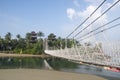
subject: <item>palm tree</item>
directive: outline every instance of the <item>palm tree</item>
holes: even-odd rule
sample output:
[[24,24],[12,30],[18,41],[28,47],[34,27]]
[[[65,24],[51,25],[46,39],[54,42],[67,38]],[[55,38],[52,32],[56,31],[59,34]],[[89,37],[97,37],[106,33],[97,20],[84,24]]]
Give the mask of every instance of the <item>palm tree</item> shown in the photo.
[[37,33],[37,36],[41,38],[42,37],[44,37],[44,33],[40,31]]
[[30,37],[31,37],[30,33],[26,33],[26,40],[27,48],[31,47],[30,46]]
[[22,35],[18,34],[16,36],[20,41],[21,36]]
[[48,40],[54,41],[56,39],[56,35],[52,33],[48,35]]
[[12,35],[9,31],[5,36],[5,46],[7,50],[11,50],[11,46],[12,48],[11,43],[11,37]]
[[2,39],[0,35],[0,50],[2,50]]
[[12,40],[11,39],[12,34],[9,32],[5,35],[5,39],[8,41]]
[[26,33],[26,40],[29,41],[31,36],[30,37],[30,33]]
[[57,46],[59,49],[62,48],[62,38],[60,37],[58,37],[57,42],[56,41]]
[[54,48],[55,48],[56,44],[55,46],[56,39],[56,35],[52,33],[48,35],[48,43],[49,47]]

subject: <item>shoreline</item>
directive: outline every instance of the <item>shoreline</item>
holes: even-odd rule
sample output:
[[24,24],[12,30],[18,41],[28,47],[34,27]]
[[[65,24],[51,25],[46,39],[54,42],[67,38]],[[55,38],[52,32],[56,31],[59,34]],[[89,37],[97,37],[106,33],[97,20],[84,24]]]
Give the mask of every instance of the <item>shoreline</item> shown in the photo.
[[18,54],[6,53],[0,53],[0,58],[3,57],[42,57],[40,58],[49,57],[51,56],[43,54],[39,55],[27,54]]
[[108,80],[102,77],[96,76],[97,75],[84,74],[72,73],[59,71],[49,70],[35,69],[0,69],[0,80]]

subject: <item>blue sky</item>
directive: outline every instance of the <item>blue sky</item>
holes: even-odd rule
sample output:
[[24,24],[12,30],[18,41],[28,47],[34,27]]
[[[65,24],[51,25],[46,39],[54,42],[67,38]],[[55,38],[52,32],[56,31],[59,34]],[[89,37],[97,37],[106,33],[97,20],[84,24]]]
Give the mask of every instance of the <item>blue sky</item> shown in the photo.
[[[70,6],[70,1],[65,0],[67,1],[61,0],[63,1],[49,0],[0,0],[0,21],[2,22],[0,26],[2,29],[0,31],[1,34],[3,35],[8,32],[15,34],[19,33],[24,35],[26,32],[35,31],[42,31],[46,34],[53,33],[59,34],[58,32],[60,29],[60,25],[61,27],[63,23],[64,25],[67,20],[68,22],[66,12],[67,6]],[[66,6],[61,6],[64,5]]]
[[[57,35],[58,36],[65,37],[78,25],[98,6],[103,0],[0,0],[0,36],[4,37],[3,36],[8,32],[11,32],[13,35],[13,39],[17,34],[21,34],[23,38],[27,32],[36,31],[36,32],[40,31],[44,32],[45,36],[47,37],[48,34],[53,33]],[[116,7],[111,10],[112,11],[108,13],[103,16],[103,18],[98,22],[100,23],[104,23],[109,21],[115,18],[120,16],[120,7],[118,4]],[[103,7],[99,10],[98,11],[93,18],[91,18],[88,22],[91,20],[92,20],[97,16],[98,16],[104,11],[106,7],[108,7],[117,0],[107,0]],[[118,29],[114,29],[115,34],[119,34],[118,32],[120,31],[120,27],[116,28]],[[114,37],[120,40],[120,38],[117,37],[119,36]],[[88,23],[84,24],[87,25]],[[112,34],[110,37],[113,36]],[[111,33],[110,31],[109,33]],[[107,36],[107,33],[106,34]]]

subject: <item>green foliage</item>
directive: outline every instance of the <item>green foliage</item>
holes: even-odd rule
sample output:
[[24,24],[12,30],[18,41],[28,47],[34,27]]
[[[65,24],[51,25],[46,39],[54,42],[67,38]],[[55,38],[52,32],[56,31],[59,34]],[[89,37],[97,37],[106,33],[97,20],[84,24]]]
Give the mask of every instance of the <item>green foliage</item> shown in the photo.
[[37,36],[41,38],[42,37],[44,37],[44,33],[40,31],[37,33]]
[[27,49],[22,51],[24,52],[22,53],[29,54],[33,54],[33,50],[31,49]]
[[15,48],[13,52],[15,53],[18,53],[19,54],[21,50],[22,49],[17,48],[16,49]]
[[21,38],[21,35],[19,34],[15,36],[19,39]]
[[42,40],[40,41],[34,45],[33,49],[32,50],[34,54],[42,54],[44,52],[43,47],[43,43],[42,45],[43,41]]
[[[0,36],[0,51],[13,51],[14,53],[18,53],[18,54],[20,53],[25,54],[23,53],[30,54],[43,54],[44,52],[45,40],[40,37],[43,37],[44,35],[44,33],[40,31],[36,33],[37,32],[31,31],[33,32],[27,32],[25,38],[22,38],[20,34],[18,34],[16,35],[16,39],[12,39],[12,37],[11,39],[12,35],[9,31],[5,36],[5,38],[1,38]],[[51,33],[50,33],[47,38],[48,48],[51,49],[59,49],[63,48],[63,49],[67,46],[69,48],[71,48],[74,44],[74,43],[73,39],[67,39],[67,40],[60,37],[57,38],[55,34]],[[37,38],[38,37],[40,38]]]
[[9,32],[5,35],[5,39],[8,41],[12,40],[11,39],[12,34]]

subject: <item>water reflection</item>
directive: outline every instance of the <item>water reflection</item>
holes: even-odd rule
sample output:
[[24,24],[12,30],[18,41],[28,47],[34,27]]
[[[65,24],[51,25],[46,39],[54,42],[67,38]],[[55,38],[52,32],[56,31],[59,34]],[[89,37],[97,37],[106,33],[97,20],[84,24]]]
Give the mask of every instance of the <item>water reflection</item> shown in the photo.
[[43,58],[45,59],[41,58],[22,58],[24,57],[18,58],[11,58],[7,57],[9,58],[0,58],[0,69],[8,69],[21,68],[25,68],[40,69],[51,69],[64,71],[71,72],[83,73],[90,74],[98,75],[104,77],[105,77],[109,80],[120,80],[120,73],[118,73],[110,71],[105,70],[102,68],[94,66],[88,65],[82,65],[74,63],[64,59],[56,58]]
[[39,58],[0,58],[0,69],[5,69],[18,68],[42,68],[43,66],[43,59]]
[[4,69],[15,68],[35,68],[33,69],[37,68],[41,69],[42,68],[46,68],[46,66],[45,59],[47,63],[48,61],[49,67],[50,65],[53,69],[60,70],[62,68],[77,68],[78,64],[73,63],[66,60],[55,58],[45,58],[47,59],[39,58],[0,58],[0,69]]
[[68,61],[68,60],[57,58],[49,58],[47,61],[52,68],[58,70],[62,69],[60,68],[66,68],[68,69],[71,68],[69,69],[73,68],[74,68],[74,69],[78,67],[78,64],[71,62]]

